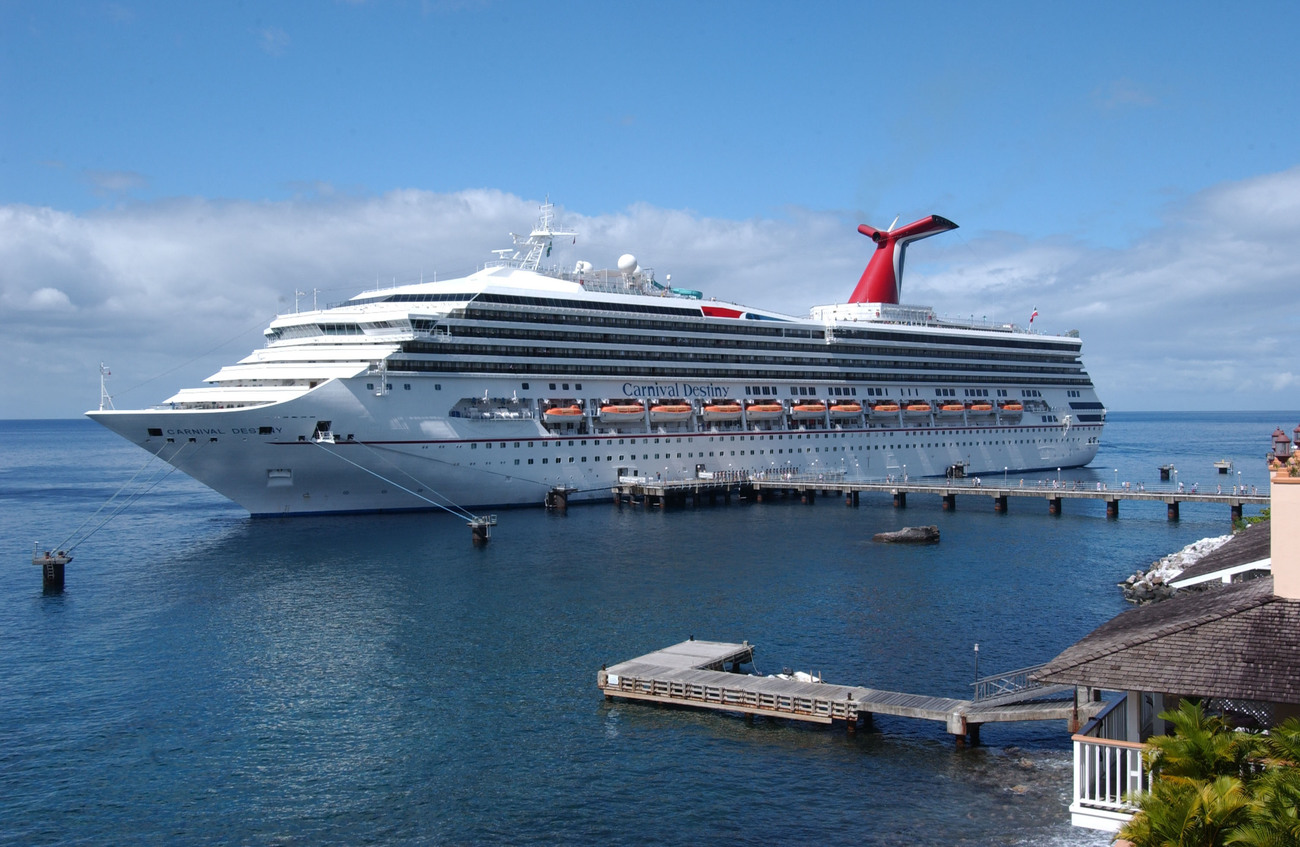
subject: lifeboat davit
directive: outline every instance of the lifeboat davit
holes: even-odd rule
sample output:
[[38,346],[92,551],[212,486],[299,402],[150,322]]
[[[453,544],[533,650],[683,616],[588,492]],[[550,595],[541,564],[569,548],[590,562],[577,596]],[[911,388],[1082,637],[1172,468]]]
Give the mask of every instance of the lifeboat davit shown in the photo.
[[652,422],[677,422],[689,419],[693,411],[692,405],[685,403],[666,403],[652,406],[650,412],[650,418]]
[[921,418],[928,417],[932,411],[932,406],[927,402],[916,402],[907,404],[904,410],[906,417],[913,418]]
[[746,410],[746,414],[749,420],[753,421],[758,420],[772,420],[780,418],[784,411],[783,405],[779,403],[766,403],[761,402],[750,404]]
[[608,422],[632,422],[644,420],[645,408],[641,403],[612,403],[600,407],[600,420]]
[[573,405],[551,407],[544,412],[545,419],[549,422],[560,422],[571,421],[582,416],[582,408],[575,404]]
[[890,400],[885,400],[872,405],[870,409],[870,416],[873,418],[896,418],[900,410],[900,406],[896,403]]
[[856,417],[861,414],[863,408],[861,404],[856,402],[834,404],[830,408],[830,413],[832,418],[851,418]]
[[707,421],[714,421],[723,422],[740,420],[742,415],[742,407],[737,403],[731,403],[727,404],[718,404],[708,405],[703,408],[703,418]]
[[791,411],[792,418],[799,419],[817,419],[821,418],[825,415],[827,408],[825,404],[820,402],[815,402],[811,403],[798,403],[792,406]]

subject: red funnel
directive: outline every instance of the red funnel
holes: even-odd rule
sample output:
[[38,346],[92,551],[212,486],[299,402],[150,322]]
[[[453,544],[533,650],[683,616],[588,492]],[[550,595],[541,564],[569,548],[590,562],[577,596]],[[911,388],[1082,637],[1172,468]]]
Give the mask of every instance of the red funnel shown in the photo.
[[864,224],[858,227],[859,232],[871,238],[876,244],[876,251],[872,256],[849,300],[850,304],[866,302],[898,304],[905,250],[909,243],[942,232],[957,228],[956,223],[936,215],[931,216],[887,232],[878,230]]

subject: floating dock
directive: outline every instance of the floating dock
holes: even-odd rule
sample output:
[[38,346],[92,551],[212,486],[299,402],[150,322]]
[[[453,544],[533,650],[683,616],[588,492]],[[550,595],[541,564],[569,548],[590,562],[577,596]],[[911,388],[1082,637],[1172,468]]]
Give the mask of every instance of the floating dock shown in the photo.
[[1180,491],[1171,489],[1148,491],[1131,488],[1081,487],[1066,484],[1022,486],[986,484],[976,479],[932,481],[850,481],[818,474],[748,475],[729,473],[722,477],[710,476],[680,480],[654,480],[643,478],[622,478],[612,491],[616,504],[640,503],[646,506],[699,505],[705,498],[714,503],[720,497],[728,504],[733,496],[761,502],[765,496],[796,496],[811,504],[818,494],[843,497],[847,505],[858,506],[861,495],[874,493],[890,495],[896,508],[906,508],[908,494],[939,496],[944,510],[956,510],[958,496],[976,496],[992,498],[995,512],[1006,512],[1011,498],[1025,498],[1046,502],[1049,514],[1061,515],[1063,500],[1099,500],[1105,502],[1107,517],[1118,518],[1120,501],[1155,502],[1165,503],[1169,521],[1179,521],[1181,503],[1226,504],[1232,521],[1241,520],[1244,505],[1269,506],[1269,495],[1233,493]]
[[[1037,687],[1030,680],[1032,669],[1022,669],[1004,677],[991,677],[976,684],[977,692],[997,691],[997,695],[976,701],[889,691],[866,687],[740,673],[740,666],[753,663],[754,645],[690,640],[599,670],[596,683],[607,699],[620,698],[830,725],[840,723],[853,733],[861,722],[870,725],[875,714],[941,722],[959,746],[979,743],[979,727],[985,723],[1037,720],[1066,720],[1073,730],[1105,706],[1086,693],[1082,703],[1075,689],[1061,686]],[[1013,677],[1024,681],[1017,685],[997,684]],[[1069,699],[1048,699],[1066,693],[1076,695]]]

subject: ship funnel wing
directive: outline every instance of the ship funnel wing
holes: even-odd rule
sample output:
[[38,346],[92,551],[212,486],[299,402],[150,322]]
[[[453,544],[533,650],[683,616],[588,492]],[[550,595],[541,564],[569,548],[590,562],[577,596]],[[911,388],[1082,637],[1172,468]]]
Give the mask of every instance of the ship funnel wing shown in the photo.
[[926,237],[957,228],[957,224],[936,214],[899,228],[882,231],[864,224],[858,227],[858,231],[872,239],[876,248],[848,302],[853,303],[899,303],[905,251],[908,244]]

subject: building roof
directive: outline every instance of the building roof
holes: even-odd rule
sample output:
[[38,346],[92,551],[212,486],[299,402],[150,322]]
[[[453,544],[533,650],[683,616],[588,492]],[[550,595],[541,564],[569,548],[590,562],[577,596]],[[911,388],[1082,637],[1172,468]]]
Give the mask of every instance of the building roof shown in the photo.
[[1110,620],[1053,659],[1034,677],[1042,682],[1088,686],[1113,690],[1140,690],[1182,695],[1253,700],[1283,703],[1300,703],[1300,601],[1275,597],[1272,576],[1224,586],[1131,609]]
[[1174,580],[1178,582],[1193,581],[1197,578],[1239,566],[1271,558],[1271,530],[1269,520],[1249,526],[1184,570]]

